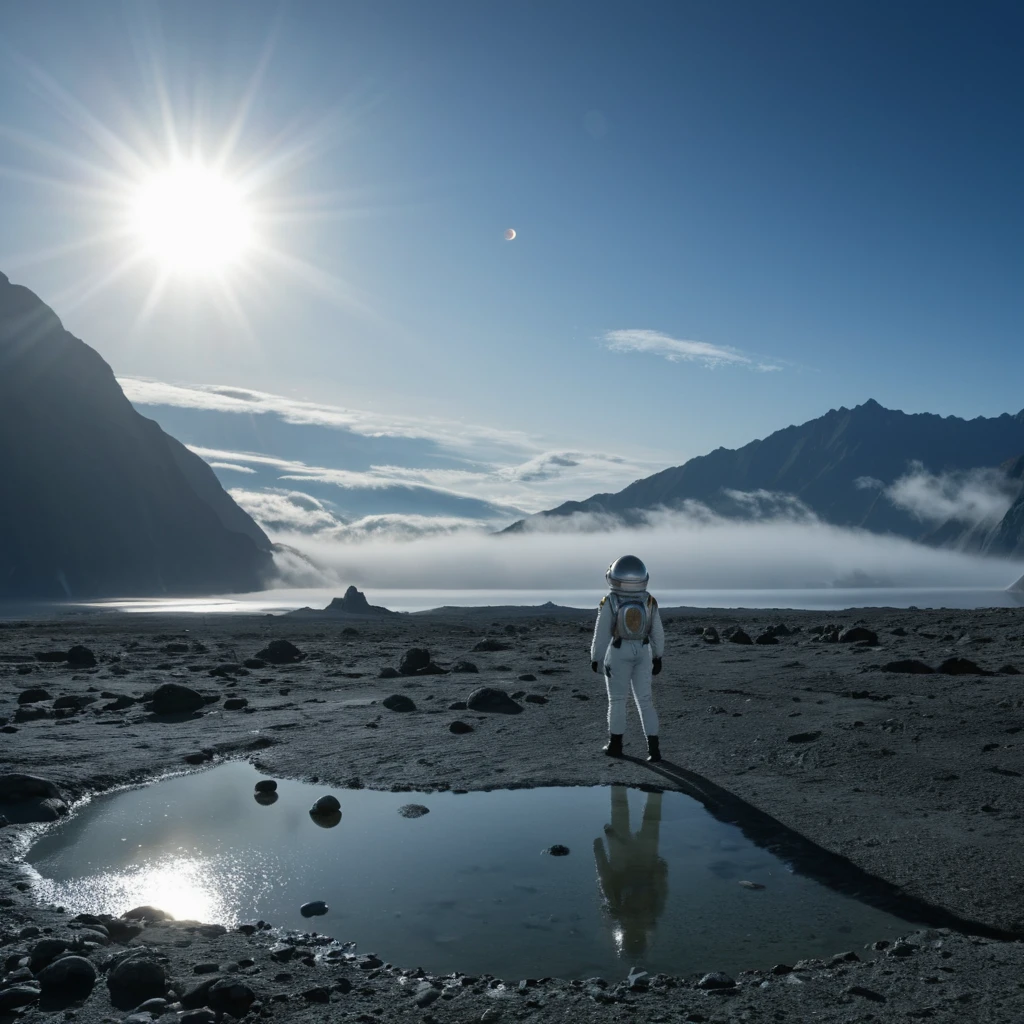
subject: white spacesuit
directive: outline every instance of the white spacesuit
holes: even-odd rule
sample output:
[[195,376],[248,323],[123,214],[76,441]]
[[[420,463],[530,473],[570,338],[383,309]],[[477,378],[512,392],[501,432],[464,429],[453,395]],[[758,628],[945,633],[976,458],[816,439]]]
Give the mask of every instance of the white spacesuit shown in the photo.
[[664,648],[664,632],[656,600],[646,591],[649,575],[643,562],[635,556],[627,555],[615,560],[605,574],[611,592],[600,603],[591,648],[591,661],[594,672],[603,664],[609,701],[608,718],[609,741],[604,750],[610,756],[621,756],[626,720],[626,700],[631,688],[648,744],[649,761],[660,761],[659,724],[651,693],[652,676],[660,673]]

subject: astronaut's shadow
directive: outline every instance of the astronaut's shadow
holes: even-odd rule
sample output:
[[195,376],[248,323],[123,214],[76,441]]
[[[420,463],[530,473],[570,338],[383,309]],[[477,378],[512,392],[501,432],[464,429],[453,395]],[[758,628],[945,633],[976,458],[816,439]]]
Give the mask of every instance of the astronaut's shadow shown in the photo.
[[698,801],[717,820],[737,826],[745,837],[787,863],[793,870],[834,890],[917,925],[948,928],[974,935],[1002,939],[1020,939],[1019,935],[964,918],[946,909],[909,895],[893,884],[864,871],[846,858],[819,846],[763,811],[699,774],[667,760],[651,763],[641,758],[627,755],[622,758],[647,769],[668,783],[664,788],[676,789]]

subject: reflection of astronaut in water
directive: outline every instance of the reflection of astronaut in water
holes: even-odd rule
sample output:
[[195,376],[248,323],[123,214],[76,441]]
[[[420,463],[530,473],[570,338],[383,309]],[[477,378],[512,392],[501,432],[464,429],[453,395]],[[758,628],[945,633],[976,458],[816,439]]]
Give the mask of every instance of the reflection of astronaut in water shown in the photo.
[[615,939],[620,950],[630,956],[640,956],[646,949],[648,940],[664,908],[668,892],[668,865],[658,854],[659,834],[662,810],[662,793],[647,792],[641,828],[634,836],[630,831],[629,810],[626,786],[613,786],[611,793],[611,823],[604,828],[607,853],[600,837],[594,841],[594,851],[601,888],[609,911],[616,924]]

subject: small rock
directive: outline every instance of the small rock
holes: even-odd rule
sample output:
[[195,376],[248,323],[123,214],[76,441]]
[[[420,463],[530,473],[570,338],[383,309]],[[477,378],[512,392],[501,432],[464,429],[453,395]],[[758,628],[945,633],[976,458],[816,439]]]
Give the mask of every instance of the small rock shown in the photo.
[[482,687],[472,691],[467,700],[467,706],[469,710],[508,714],[518,714],[523,710],[522,706],[515,702],[504,690],[488,687]]
[[327,794],[317,799],[310,809],[310,814],[325,815],[340,812],[340,803],[337,798],[330,794]]
[[275,665],[290,664],[303,660],[305,656],[301,650],[287,640],[277,639],[272,641],[263,649],[256,654],[256,658]]
[[67,652],[63,651],[48,651],[46,652],[37,652],[35,656],[38,661],[44,663],[62,663],[67,661]]
[[697,983],[697,987],[706,990],[734,988],[735,984],[734,980],[729,976],[722,972],[711,972],[702,976]]
[[38,981],[44,994],[56,994],[72,999],[79,999],[88,996],[94,987],[97,975],[94,965],[85,957],[72,955],[57,959],[38,972]]
[[218,963],[208,962],[201,962],[194,965],[193,972],[196,975],[201,975],[218,973],[220,969]]
[[195,712],[206,704],[205,698],[194,689],[177,683],[165,683],[160,686],[148,697],[152,711],[157,714],[174,714]]
[[91,668],[96,666],[96,658],[92,651],[87,647],[80,645],[74,645],[67,653],[66,659],[69,665],[74,668]]
[[441,996],[441,991],[431,986],[423,989],[416,995],[415,1000],[416,1005],[421,1008],[429,1006]]
[[873,646],[878,644],[878,638],[876,633],[869,629],[859,626],[854,626],[841,632],[838,639],[839,643],[865,643]]
[[39,999],[41,991],[38,983],[26,982],[13,985],[0,991],[0,1013],[5,1013],[31,1004]]
[[69,942],[63,939],[55,938],[44,938],[35,944],[30,953],[29,967],[32,974],[37,974],[48,965],[59,955],[69,949]]
[[701,635],[703,640],[708,643],[715,644],[720,643],[720,637],[716,628],[712,626],[709,626],[704,628]]
[[166,988],[166,974],[163,965],[141,953],[122,961],[109,972],[107,982],[112,994],[126,994],[137,1004],[145,999],[164,996]]
[[766,888],[763,884],[748,880],[740,880],[738,883],[740,886],[750,890],[763,890]]
[[457,735],[465,734],[473,731],[473,727],[467,723],[457,720],[449,724],[449,731]]
[[51,694],[43,688],[33,687],[20,692],[17,701],[18,705],[25,705],[44,701],[48,701],[52,699]]
[[209,990],[208,1001],[210,1008],[216,1011],[228,1013],[237,1018],[245,1015],[255,1000],[255,994],[249,986],[237,981],[229,979],[223,979],[214,983]]
[[737,644],[750,645],[754,642],[749,635],[741,628],[736,628],[728,638],[729,642]]
[[763,632],[755,639],[754,643],[760,645],[770,645],[779,643],[778,639],[772,632]]
[[257,781],[254,788],[256,792],[265,793],[276,792],[278,785],[277,781],[270,779],[262,779]]
[[529,682],[536,681],[537,677],[531,673],[522,673],[517,677],[518,681],[525,682]]
[[395,668],[388,666],[384,666],[378,673],[378,678],[395,678],[399,677],[399,673]]
[[241,697],[232,697],[226,699],[223,703],[225,710],[240,710],[248,706],[248,699]]
[[300,913],[303,917],[324,916],[328,911],[328,905],[323,901],[311,901],[300,906]]
[[330,989],[325,986],[316,986],[302,992],[302,997],[308,1002],[325,1004],[330,1002]]
[[217,1015],[214,1010],[204,1007],[188,1010],[181,1013],[177,1018],[177,1024],[214,1024],[217,1019]]
[[950,658],[943,662],[939,667],[938,672],[950,675],[986,675],[988,673],[974,662],[967,659],[959,658]]
[[878,1003],[886,1002],[886,997],[880,993],[860,985],[855,985],[845,989],[846,994],[858,996]]
[[408,712],[416,710],[416,706],[412,699],[405,695],[399,694],[394,694],[389,696],[382,701],[382,705],[388,709],[397,712]]
[[428,650],[421,648],[410,648],[403,656],[399,664],[398,672],[402,675],[413,675],[420,671],[429,667],[431,663],[430,655]]
[[813,731],[811,732],[803,732],[791,735],[787,737],[787,742],[794,743],[801,743],[812,742],[820,738],[822,734],[820,731]]
[[460,660],[453,665],[451,671],[454,673],[478,673],[478,668],[474,663],[464,660]]
[[525,702],[540,705],[548,704],[548,698],[542,695],[536,694],[528,694],[524,698]]
[[917,659],[902,659],[904,660],[893,661],[882,666],[882,671],[895,673],[918,674],[929,674],[934,671],[929,665]]
[[478,652],[495,652],[509,650],[511,649],[511,645],[499,640],[491,638],[485,638],[473,646],[472,650]]
[[243,660],[244,667],[251,670],[257,670],[265,668],[268,663],[262,659],[254,658]]
[[570,850],[567,846],[560,844],[555,844],[544,851],[546,854],[557,857],[567,856],[570,852]]
[[398,813],[405,818],[419,818],[429,813],[429,808],[423,805],[417,804],[408,804],[400,807]]

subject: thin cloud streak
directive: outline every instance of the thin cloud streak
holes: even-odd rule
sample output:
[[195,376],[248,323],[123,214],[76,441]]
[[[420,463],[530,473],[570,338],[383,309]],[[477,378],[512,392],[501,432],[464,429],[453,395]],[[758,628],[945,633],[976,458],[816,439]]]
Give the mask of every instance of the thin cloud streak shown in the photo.
[[782,368],[775,363],[762,361],[734,348],[701,341],[678,339],[656,331],[641,329],[623,329],[606,332],[603,339],[608,350],[619,352],[639,352],[660,356],[671,362],[695,362],[711,369],[723,366],[736,366],[761,372],[776,372]]

